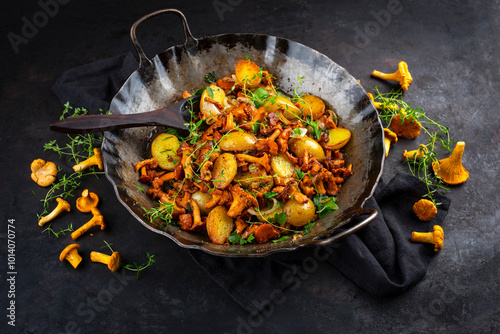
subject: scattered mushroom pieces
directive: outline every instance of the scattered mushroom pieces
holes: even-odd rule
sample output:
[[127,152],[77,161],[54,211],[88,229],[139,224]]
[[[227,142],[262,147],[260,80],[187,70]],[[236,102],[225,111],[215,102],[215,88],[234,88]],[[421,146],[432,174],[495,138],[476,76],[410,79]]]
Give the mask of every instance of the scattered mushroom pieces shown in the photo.
[[386,80],[398,81],[404,92],[408,89],[413,80],[411,74],[408,69],[408,65],[403,61],[398,63],[398,69],[396,72],[389,74],[384,73],[374,70],[371,75],[378,78]]
[[437,208],[435,204],[433,202],[426,199],[421,199],[413,205],[413,210],[414,212],[420,220],[424,221],[428,221],[437,215]]
[[85,189],[82,193],[82,197],[78,198],[76,201],[76,206],[78,210],[84,213],[91,212],[93,208],[96,208],[99,202],[99,198],[95,193],[91,192],[90,193],[88,189]]
[[46,216],[42,218],[38,221],[39,226],[43,226],[48,222],[52,220],[64,211],[65,211],[69,212],[71,208],[70,204],[68,202],[61,198],[55,198],[58,203],[58,204],[54,210]]
[[103,168],[103,164],[100,149],[94,148],[93,150],[94,154],[93,156],[87,159],[72,167],[75,172],[80,172],[92,166],[96,165],[101,171]]
[[92,251],[90,255],[90,258],[92,262],[97,262],[105,264],[108,266],[109,270],[113,271],[117,271],[121,266],[121,262],[122,258],[119,252],[113,252],[112,255],[108,255],[94,251]]
[[76,240],[85,233],[91,228],[95,226],[100,226],[101,230],[104,230],[106,227],[106,225],[103,217],[97,209],[94,213],[93,218],[88,222],[72,233],[71,236],[73,240]]
[[403,162],[410,161],[414,161],[419,160],[425,156],[428,151],[427,146],[423,144],[421,144],[418,149],[410,151],[404,150],[403,154],[402,159]]
[[456,143],[456,145],[450,157],[437,161],[433,162],[432,165],[433,170],[436,176],[446,183],[451,185],[455,185],[464,183],[469,177],[469,172],[463,167],[462,162],[462,158],[465,146],[465,142],[461,141]]
[[79,254],[78,251],[81,247],[77,244],[72,244],[68,246],[61,252],[61,253],[59,258],[61,262],[65,260],[66,260],[76,269],[82,260],[82,258]]
[[388,156],[391,144],[396,143],[397,143],[398,139],[397,135],[394,132],[387,128],[384,128],[384,142],[385,152],[385,156]]
[[35,183],[42,187],[46,187],[51,185],[56,179],[57,173],[57,168],[54,163],[49,161],[47,162],[41,159],[37,159],[32,162],[31,167],[31,177]]
[[438,225],[434,225],[433,230],[435,231],[426,233],[416,232],[412,232],[411,241],[414,242],[420,242],[434,244],[434,250],[435,252],[439,252],[442,248],[443,247],[444,235],[443,229]]

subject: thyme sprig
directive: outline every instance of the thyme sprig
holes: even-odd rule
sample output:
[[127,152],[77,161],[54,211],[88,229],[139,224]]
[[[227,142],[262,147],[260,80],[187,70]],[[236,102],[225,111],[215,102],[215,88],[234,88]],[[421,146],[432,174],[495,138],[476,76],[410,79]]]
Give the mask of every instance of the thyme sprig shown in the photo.
[[381,93],[376,86],[374,90],[376,94],[374,99],[380,101],[383,108],[379,109],[379,115],[381,120],[389,125],[395,115],[399,115],[402,120],[407,119],[414,119],[418,121],[422,124],[422,129],[428,138],[428,142],[425,148],[420,146],[419,151],[423,155],[413,160],[409,160],[405,162],[408,166],[411,174],[419,178],[426,186],[427,192],[424,196],[434,203],[437,207],[440,203],[435,202],[434,195],[438,190],[448,191],[448,189],[442,181],[431,170],[432,163],[438,161],[437,152],[439,146],[448,153],[452,151],[451,147],[454,143],[450,138],[449,128],[441,124],[428,116],[420,107],[412,108],[410,104],[402,100],[402,91],[392,91],[389,93]]
[[[52,151],[58,154],[60,159],[67,157],[69,162],[73,161],[77,163],[90,157],[93,155],[93,149],[99,146],[103,138],[94,134],[80,134],[75,136],[67,135],[69,141],[60,145],[56,139],[44,144],[44,151]],[[43,204],[44,212],[38,215],[38,219],[48,213],[48,208],[55,199],[59,197],[65,199],[69,197],[73,197],[75,190],[79,188],[82,182],[82,178],[89,175],[93,175],[97,178],[105,172],[95,170],[94,167],[90,167],[89,169],[83,172],[75,172],[68,174],[63,174],[56,182],[51,185],[45,196],[41,201]],[[60,120],[77,116],[86,115],[89,111],[84,108],[74,108],[70,106],[68,101],[64,106],[65,108],[60,116]],[[62,172],[62,168],[58,168],[58,172]]]
[[68,225],[69,226],[65,229],[61,229],[61,230],[57,232],[52,229],[51,226],[53,224],[49,224],[48,227],[43,230],[42,233],[47,232],[48,232],[49,235],[52,234],[57,238],[60,238],[62,234],[63,235],[66,235],[66,232],[73,232],[74,230],[72,223]]

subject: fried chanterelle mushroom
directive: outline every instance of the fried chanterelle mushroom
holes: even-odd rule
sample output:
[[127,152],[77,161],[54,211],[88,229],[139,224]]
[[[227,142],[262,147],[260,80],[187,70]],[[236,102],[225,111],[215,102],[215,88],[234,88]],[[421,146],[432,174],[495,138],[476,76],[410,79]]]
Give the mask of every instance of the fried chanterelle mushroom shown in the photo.
[[37,159],[32,162],[31,167],[31,177],[39,186],[44,187],[50,186],[56,179],[57,173],[57,168],[54,163],[49,161],[47,162],[41,159]]

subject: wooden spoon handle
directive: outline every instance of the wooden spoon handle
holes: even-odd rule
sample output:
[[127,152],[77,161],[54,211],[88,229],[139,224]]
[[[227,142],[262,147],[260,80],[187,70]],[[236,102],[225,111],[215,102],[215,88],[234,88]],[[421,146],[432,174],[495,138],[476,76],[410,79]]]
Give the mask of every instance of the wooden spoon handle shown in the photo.
[[[57,132],[70,133],[77,134],[92,133],[104,131],[110,131],[125,128],[144,126],[163,126],[183,130],[189,130],[185,125],[186,121],[183,117],[184,110],[189,99],[186,99],[165,108],[147,112],[134,114],[100,115],[87,115],[68,118],[50,125],[50,129]],[[199,101],[199,97],[192,97],[193,102]]]

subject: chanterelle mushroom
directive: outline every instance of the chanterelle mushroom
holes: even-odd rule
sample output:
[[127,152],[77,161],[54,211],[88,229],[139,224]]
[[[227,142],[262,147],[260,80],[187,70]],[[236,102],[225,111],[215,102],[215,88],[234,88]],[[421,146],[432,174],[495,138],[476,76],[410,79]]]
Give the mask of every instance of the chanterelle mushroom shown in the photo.
[[77,239],[91,228],[95,226],[100,226],[101,230],[104,230],[106,227],[103,216],[102,216],[98,210],[94,210],[93,213],[94,215],[92,219],[71,234],[72,239],[75,240]]
[[428,221],[434,217],[437,213],[437,209],[434,203],[426,199],[421,199],[413,205],[413,210],[414,212],[420,220],[424,221]]
[[120,253],[116,252],[114,252],[111,256],[104,254],[98,252],[92,251],[90,255],[91,261],[94,262],[98,262],[102,263],[107,264],[109,270],[113,271],[117,271],[121,266],[121,257]]
[[465,142],[457,142],[457,143],[450,157],[432,163],[432,167],[436,176],[440,178],[442,181],[451,185],[455,185],[463,183],[469,178],[469,172],[463,167],[462,162],[462,158],[465,146]]
[[404,92],[408,89],[413,80],[411,75],[408,69],[408,65],[403,61],[398,63],[398,69],[396,72],[389,74],[384,73],[374,70],[371,75],[378,78],[386,80],[398,81]]
[[77,253],[80,248],[81,247],[77,244],[72,244],[68,246],[61,252],[59,259],[62,261],[67,260],[75,269],[79,265],[82,260],[81,256]]
[[391,121],[390,126],[399,137],[403,137],[407,138],[412,139],[416,138],[420,134],[422,127],[421,123],[413,117],[411,116],[406,117],[406,112],[400,110],[400,114],[394,116]]
[[443,229],[438,225],[434,225],[434,228],[433,226],[434,231],[432,232],[424,233],[416,232],[412,232],[411,241],[414,242],[422,242],[427,243],[434,244],[435,248],[434,249],[435,252],[439,252],[442,248],[443,247],[444,235]]
[[101,156],[101,153],[100,149],[94,148],[93,151],[94,155],[91,157],[72,167],[75,172],[80,172],[92,166],[97,165],[100,170],[104,169],[103,168],[103,164]]
[[76,206],[78,210],[85,213],[87,212],[91,212],[92,208],[96,208],[99,202],[99,198],[95,193],[87,191],[89,189],[85,189],[82,193],[82,197],[78,198],[76,201]]
[[233,197],[233,201],[227,213],[231,217],[236,217],[240,215],[244,210],[250,207],[257,207],[258,203],[256,198],[250,194],[246,192],[238,185],[231,186],[231,192]]
[[58,203],[57,207],[50,213],[46,216],[40,219],[38,223],[40,227],[41,226],[52,220],[62,212],[64,211],[68,211],[69,212],[71,208],[70,204],[68,202],[61,198],[55,198]]
[[385,156],[388,156],[391,144],[393,143],[397,143],[398,139],[397,135],[394,132],[387,128],[384,128],[384,142],[385,152]]
[[42,187],[46,187],[52,184],[56,179],[57,172],[57,168],[54,163],[49,161],[47,162],[41,159],[37,159],[32,162],[31,167],[31,177],[38,185]]

